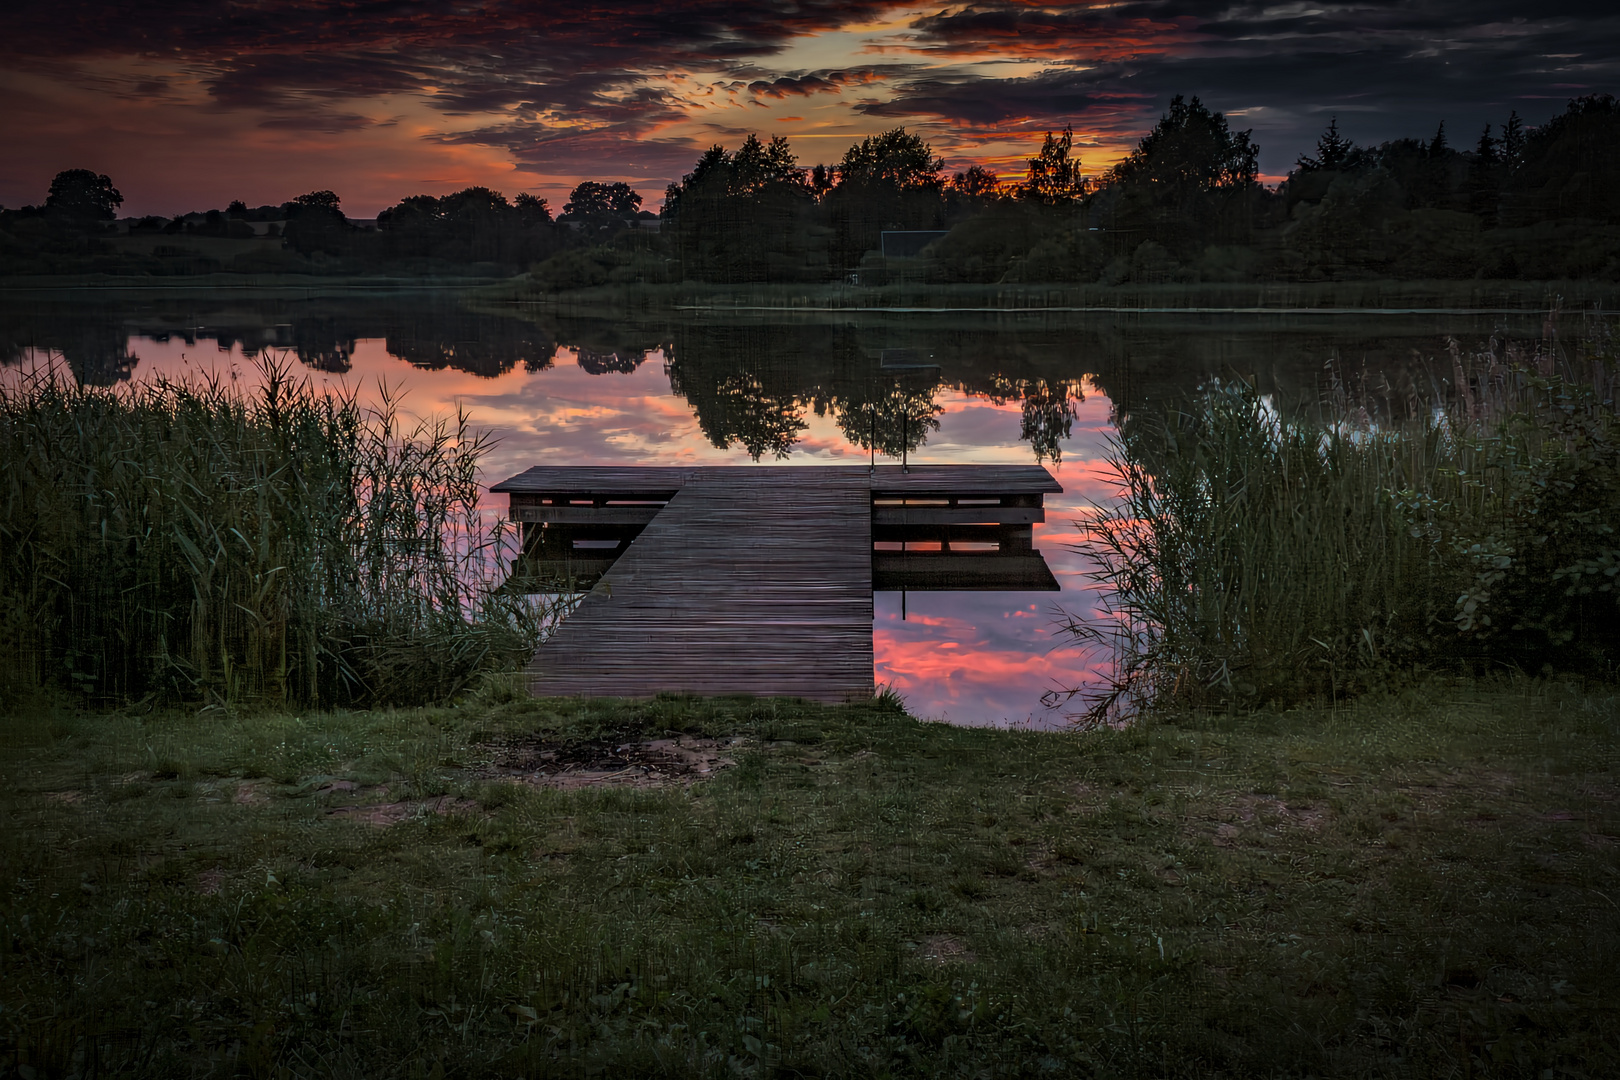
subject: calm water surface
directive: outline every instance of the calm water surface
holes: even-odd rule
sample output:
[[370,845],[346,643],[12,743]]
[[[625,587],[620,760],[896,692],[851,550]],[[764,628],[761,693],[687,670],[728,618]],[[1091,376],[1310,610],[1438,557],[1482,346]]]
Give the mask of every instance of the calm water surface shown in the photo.
[[982,592],[877,593],[874,620],[875,681],[895,688],[916,715],[967,724],[1061,726],[1079,706],[1044,706],[1042,694],[1095,685],[1108,657],[1086,654],[1058,628],[1062,617],[1095,618],[1098,600],[1088,585],[1076,521],[1110,493],[1106,456],[1119,424],[1184,396],[1211,377],[1249,377],[1284,407],[1317,401],[1332,371],[1399,382],[1440,377],[1449,336],[1472,348],[1494,333],[1531,336],[1541,330],[1539,316],[1154,316],[848,317],[838,321],[744,322],[697,317],[639,317],[613,321],[560,320],[539,311],[478,310],[444,299],[256,302],[194,298],[120,304],[32,303],[0,307],[0,360],[17,369],[55,358],[86,382],[103,384],[206,372],[254,382],[257,357],[284,356],[317,383],[355,387],[368,402],[386,385],[418,416],[464,409],[500,439],[484,464],[488,484],[535,465],[865,464],[875,429],[880,462],[906,447],[913,463],[1044,463],[1065,489],[1046,501],[1046,524],[1035,526],[1035,541],[1063,589],[1059,593]]

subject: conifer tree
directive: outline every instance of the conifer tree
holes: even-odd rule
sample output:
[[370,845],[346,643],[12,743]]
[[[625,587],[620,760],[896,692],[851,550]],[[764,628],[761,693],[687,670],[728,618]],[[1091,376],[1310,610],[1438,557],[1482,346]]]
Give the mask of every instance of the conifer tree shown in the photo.
[[1328,127],[1317,143],[1315,157],[1301,156],[1297,161],[1297,166],[1307,171],[1322,170],[1342,170],[1350,164],[1356,148],[1353,141],[1339,134],[1336,114],[1331,119]]

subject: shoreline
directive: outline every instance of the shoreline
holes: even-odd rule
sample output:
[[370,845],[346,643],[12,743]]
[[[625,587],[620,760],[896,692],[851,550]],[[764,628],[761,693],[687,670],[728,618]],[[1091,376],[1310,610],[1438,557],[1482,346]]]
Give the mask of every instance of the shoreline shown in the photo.
[[42,277],[0,279],[0,301],[72,300],[100,294],[124,297],[226,294],[266,299],[302,299],[442,293],[464,295],[481,303],[534,306],[567,314],[604,314],[657,311],[701,314],[824,313],[944,314],[1447,315],[1481,316],[1544,313],[1553,301],[1571,314],[1620,306],[1620,281],[1357,281],[1294,283],[1201,283],[1111,286],[1066,284],[994,285],[936,285],[905,283],[869,287],[834,284],[713,285],[702,283],[658,284],[627,283],[552,293],[538,291],[525,275],[511,278],[305,277],[210,275],[202,277],[136,280],[104,276],[53,279]]

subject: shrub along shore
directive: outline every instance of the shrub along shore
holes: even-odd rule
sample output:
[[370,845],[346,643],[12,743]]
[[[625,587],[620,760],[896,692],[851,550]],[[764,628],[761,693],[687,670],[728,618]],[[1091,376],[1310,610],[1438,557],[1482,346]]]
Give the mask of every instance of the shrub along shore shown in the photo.
[[530,700],[492,683],[454,708],[346,713],[12,712],[0,729],[0,1070],[6,1076],[1099,1076],[1602,1076],[1620,1071],[1620,891],[1620,702],[1612,688],[1522,679],[1509,683],[1429,683],[1331,708],[1178,717],[1096,732],[1007,732],[916,723],[888,703],[834,709],[787,702],[663,700],[638,705]]

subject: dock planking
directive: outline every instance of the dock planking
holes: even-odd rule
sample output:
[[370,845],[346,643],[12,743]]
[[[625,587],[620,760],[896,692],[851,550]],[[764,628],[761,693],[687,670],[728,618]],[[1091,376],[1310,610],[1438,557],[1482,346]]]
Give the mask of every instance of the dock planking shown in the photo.
[[[724,467],[539,467],[528,470],[490,489],[511,496],[513,518],[537,528],[591,522],[637,528],[580,606],[539,649],[528,669],[530,692],[542,696],[648,697],[664,692],[712,695],[792,696],[833,703],[869,697],[873,691],[872,597],[875,564],[879,574],[928,588],[946,561],[925,556],[894,564],[894,556],[874,556],[874,521],[900,527],[919,519],[956,532],[973,520],[1005,530],[1041,520],[1041,497],[1062,487],[1040,466]],[[1019,569],[1031,556],[970,560],[1014,574],[997,587],[1040,587],[1051,575],[1037,553],[1038,575]]]
[[529,669],[531,691],[537,695],[648,697],[660,692],[800,697],[832,703],[870,697],[873,691],[872,602],[870,587],[870,496],[864,478],[839,470],[768,467],[731,471],[729,477],[691,475],[575,611],[537,653]]

